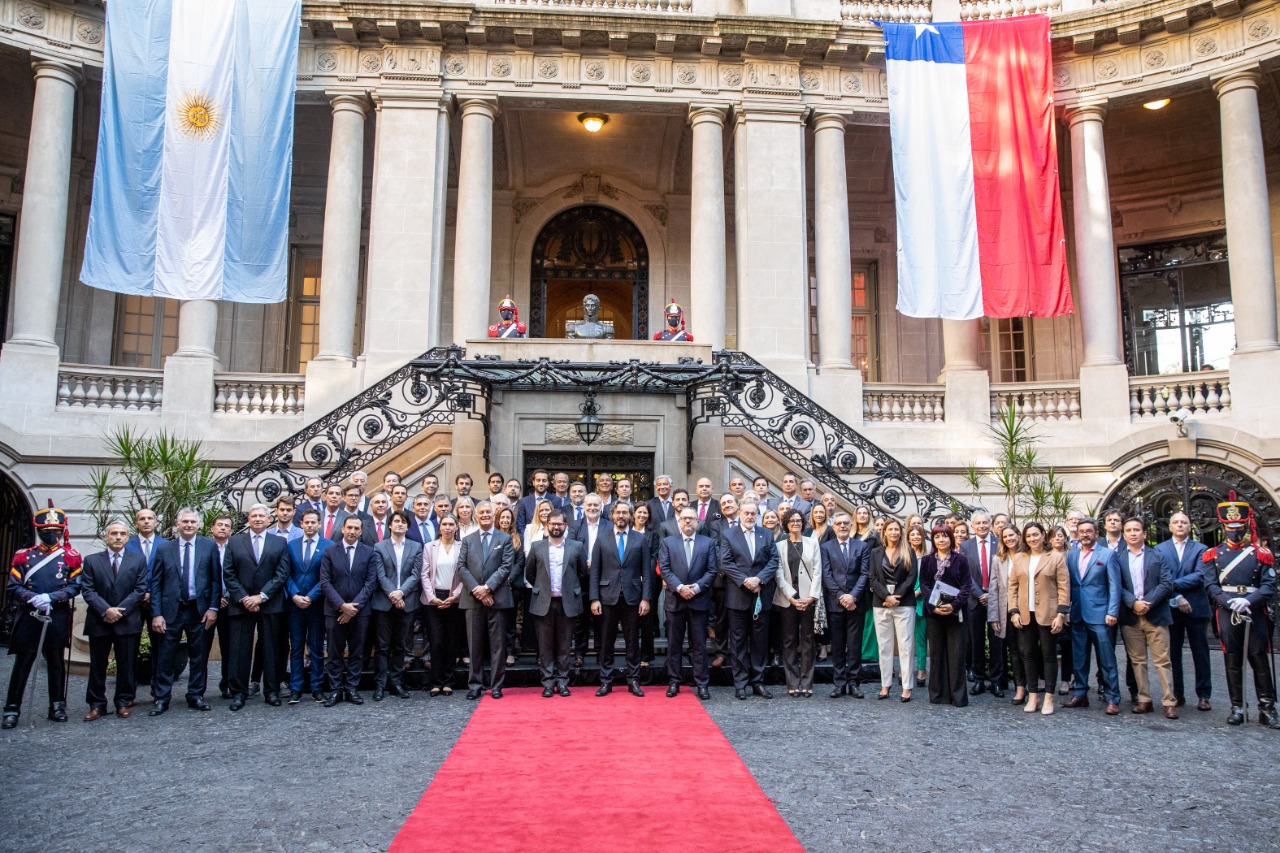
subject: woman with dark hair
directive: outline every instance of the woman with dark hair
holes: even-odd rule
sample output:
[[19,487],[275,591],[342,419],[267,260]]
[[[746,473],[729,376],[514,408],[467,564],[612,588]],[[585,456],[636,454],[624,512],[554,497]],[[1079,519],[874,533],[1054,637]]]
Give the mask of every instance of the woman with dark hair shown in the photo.
[[[1018,706],[1026,701],[1026,690],[1025,671],[1018,641],[1019,631],[1013,624],[1008,612],[1009,607],[1008,586],[1013,557],[1021,548],[1021,532],[1011,524],[1001,529],[999,536],[999,542],[994,562],[995,569],[990,589],[994,591],[994,607],[989,600],[988,612],[989,620],[998,624],[993,629],[997,635],[1003,638],[1006,657],[1006,666],[1015,686],[1015,694],[1011,703]],[[1004,688],[1003,678],[999,688]]]
[[513,572],[511,580],[516,606],[505,611],[507,646],[507,665],[513,665],[515,661],[514,654],[518,647],[518,628],[522,628],[526,637],[533,635],[530,627],[531,619],[528,613],[529,600],[528,587],[524,580],[524,566],[525,556],[520,535],[515,529],[516,515],[511,506],[501,508],[495,518],[495,528],[511,535],[514,551]]
[[[1071,680],[1074,670],[1071,632],[1068,626],[1056,636],[1057,652],[1059,659],[1059,682],[1057,686],[1058,695],[1067,695],[1071,689]],[[1064,561],[1070,545],[1070,536],[1062,525],[1056,525],[1048,530],[1047,539],[1053,552],[1063,554]],[[1053,689],[1048,684],[1045,689]]]
[[781,526],[788,536],[778,541],[777,587],[772,600],[777,613],[781,636],[782,657],[789,697],[811,697],[815,662],[815,629],[819,623],[825,624],[821,555],[816,537],[803,535],[805,521],[802,512],[793,509],[783,512]]
[[427,626],[430,638],[431,664],[426,680],[431,697],[452,694],[452,683],[460,650],[465,648],[465,616],[457,605],[463,589],[463,578],[456,565],[461,545],[456,539],[458,521],[453,515],[446,515],[438,521],[438,537],[424,546],[421,573],[422,602],[425,606]]
[[912,523],[910,519],[920,519],[920,516],[910,516],[906,525],[907,540],[917,565],[917,572],[914,589],[916,606],[915,635],[916,664],[917,668],[916,684],[924,684],[926,677],[927,644],[926,621],[924,617],[923,601],[920,595],[920,578],[918,570],[920,561],[928,554],[928,535],[920,522]]
[[920,564],[920,594],[924,602],[929,663],[928,682],[929,700],[931,704],[947,703],[960,708],[968,705],[965,651],[967,627],[963,622],[970,594],[970,572],[965,558],[955,550],[955,539],[951,528],[941,524],[934,527],[931,535],[934,552],[924,557]]
[[[657,529],[648,530],[651,513],[649,505],[644,502],[638,502],[634,505],[631,534],[643,537],[646,571],[656,572],[657,558],[661,536]],[[654,639],[659,629],[658,611],[662,584],[659,578],[655,580],[654,597],[651,601],[648,614],[640,619],[641,643],[641,667],[648,667],[655,658]]]
[[1054,714],[1054,689],[1057,679],[1056,635],[1062,632],[1070,609],[1070,583],[1064,555],[1049,550],[1044,525],[1032,520],[1023,527],[1022,542],[1024,550],[1014,556],[1009,581],[1009,611],[1013,624],[1020,629],[1021,654],[1024,660],[1028,698],[1023,711],[1031,713],[1040,708],[1040,680],[1045,681],[1042,715]]

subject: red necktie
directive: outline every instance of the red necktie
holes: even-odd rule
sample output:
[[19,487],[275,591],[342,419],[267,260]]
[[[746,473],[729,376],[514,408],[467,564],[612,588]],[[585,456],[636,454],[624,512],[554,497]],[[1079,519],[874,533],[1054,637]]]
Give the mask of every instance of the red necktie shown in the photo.
[[987,589],[989,585],[988,544],[984,538],[978,544],[980,555],[982,582],[983,589]]
[[383,522],[379,521],[377,524],[377,538],[379,542],[383,540],[384,536],[383,531]]
[[334,519],[334,515],[329,512],[324,535],[327,538],[331,538]]
[[700,503],[699,512],[699,520],[705,520],[706,506],[705,502]]

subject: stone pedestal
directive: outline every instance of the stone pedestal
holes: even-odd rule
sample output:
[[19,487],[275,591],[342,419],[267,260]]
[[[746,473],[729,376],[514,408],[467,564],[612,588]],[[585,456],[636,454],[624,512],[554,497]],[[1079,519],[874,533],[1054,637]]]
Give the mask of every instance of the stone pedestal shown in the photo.
[[979,369],[947,368],[940,378],[945,383],[945,422],[949,425],[968,424],[985,427],[991,423],[990,396],[990,378],[987,371]]
[[849,426],[858,427],[863,423],[863,378],[860,370],[850,367],[824,367],[819,374],[812,376],[810,382],[810,396],[821,405]]
[[1127,369],[1122,363],[1108,365],[1082,366],[1080,372],[1080,393],[1081,415],[1083,420],[1116,419],[1129,420],[1129,378]]

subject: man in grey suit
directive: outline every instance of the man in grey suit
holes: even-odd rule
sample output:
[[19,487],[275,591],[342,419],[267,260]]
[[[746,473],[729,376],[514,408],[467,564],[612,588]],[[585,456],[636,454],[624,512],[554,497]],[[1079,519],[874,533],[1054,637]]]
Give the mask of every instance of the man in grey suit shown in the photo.
[[403,685],[404,662],[408,654],[414,615],[420,603],[420,572],[423,554],[421,544],[406,537],[412,519],[408,512],[401,510],[388,515],[390,536],[375,546],[375,552],[381,557],[381,567],[372,599],[377,646],[375,658],[375,688],[372,698],[381,702],[385,692],[407,700],[410,695]]
[[475,519],[480,529],[462,539],[456,569],[461,575],[464,584],[459,605],[466,615],[470,667],[467,697],[473,700],[480,698],[485,689],[484,670],[486,643],[490,662],[490,688],[493,699],[501,698],[505,673],[506,643],[506,610],[514,606],[511,582],[514,560],[514,549],[510,535],[494,528],[494,510],[490,501],[482,501],[475,507]]
[[569,696],[568,682],[572,636],[575,621],[582,612],[582,583],[588,572],[585,546],[580,541],[564,539],[567,523],[563,510],[553,510],[548,519],[546,539],[533,543],[526,562],[525,577],[531,589],[530,613],[535,617],[540,669],[544,699],[557,694]]

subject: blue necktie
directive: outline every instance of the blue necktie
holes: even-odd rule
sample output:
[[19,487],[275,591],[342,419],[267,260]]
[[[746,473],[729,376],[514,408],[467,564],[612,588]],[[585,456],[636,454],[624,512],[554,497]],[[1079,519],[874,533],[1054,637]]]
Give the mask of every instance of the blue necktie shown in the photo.
[[618,536],[618,553],[619,563],[622,563],[624,559],[626,536],[625,532]]
[[190,569],[191,566],[190,557],[191,542],[183,542],[183,548],[182,571],[182,578],[185,591],[190,595],[191,582],[190,581],[191,576]]

